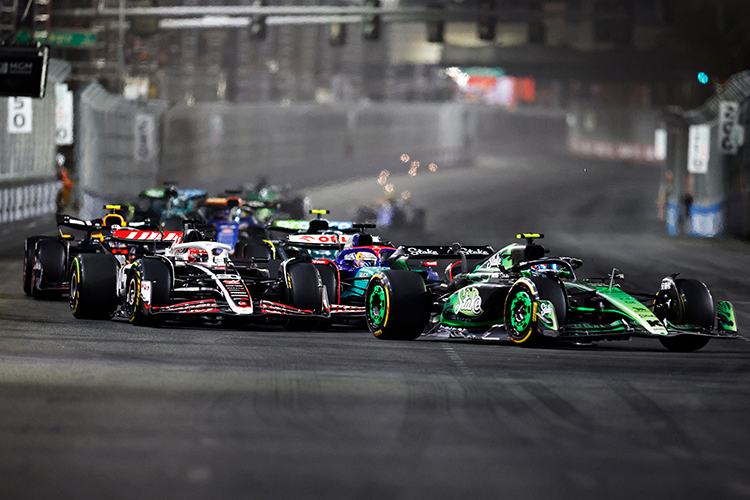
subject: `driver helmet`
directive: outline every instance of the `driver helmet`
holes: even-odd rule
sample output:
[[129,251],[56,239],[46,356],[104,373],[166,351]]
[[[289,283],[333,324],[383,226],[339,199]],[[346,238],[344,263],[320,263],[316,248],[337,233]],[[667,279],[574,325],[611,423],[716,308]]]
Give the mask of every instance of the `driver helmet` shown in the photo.
[[377,257],[376,255],[370,252],[357,252],[356,254],[355,263],[356,267],[370,267],[376,265]]
[[177,188],[173,185],[169,185],[168,187],[164,189],[164,197],[168,199],[175,198],[179,196],[179,192]]
[[205,250],[201,249],[193,248],[188,248],[188,256],[187,261],[190,263],[204,263],[208,261],[208,254]]
[[222,248],[214,248],[210,251],[214,257],[214,263],[218,266],[227,266],[228,257],[227,252]]
[[241,207],[237,206],[235,206],[229,210],[229,216],[234,222],[238,222],[242,219],[243,215],[243,211]]

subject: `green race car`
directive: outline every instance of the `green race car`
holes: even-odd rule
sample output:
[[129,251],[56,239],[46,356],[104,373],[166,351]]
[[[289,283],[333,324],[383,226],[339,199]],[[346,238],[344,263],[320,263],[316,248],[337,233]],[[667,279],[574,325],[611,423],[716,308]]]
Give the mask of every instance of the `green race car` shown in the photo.
[[536,346],[551,341],[585,344],[603,340],[627,340],[633,337],[655,338],[672,351],[692,351],[702,348],[713,338],[737,338],[737,331],[734,310],[729,302],[714,302],[708,288],[699,280],[678,278],[676,274],[665,277],[656,293],[642,293],[624,290],[618,281],[624,277],[615,269],[604,279],[579,279],[574,271],[582,265],[581,259],[566,257],[547,257],[547,249],[533,241],[544,236],[539,234],[518,234],[518,238],[527,240],[525,244],[510,244],[472,267],[465,265],[449,283],[427,284],[418,274],[400,270],[383,271],[373,276],[368,285],[365,298],[366,317],[369,329],[376,337],[386,339],[414,339],[423,334],[435,338],[454,338],[509,341],[515,344]]

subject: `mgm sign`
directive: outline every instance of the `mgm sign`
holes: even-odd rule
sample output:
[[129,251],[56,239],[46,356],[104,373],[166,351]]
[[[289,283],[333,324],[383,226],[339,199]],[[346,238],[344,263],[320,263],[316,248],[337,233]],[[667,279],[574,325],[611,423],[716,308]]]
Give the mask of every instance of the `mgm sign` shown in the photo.
[[44,97],[47,77],[49,50],[47,46],[37,45],[33,46],[0,46],[0,96],[7,97],[11,96],[40,98]]

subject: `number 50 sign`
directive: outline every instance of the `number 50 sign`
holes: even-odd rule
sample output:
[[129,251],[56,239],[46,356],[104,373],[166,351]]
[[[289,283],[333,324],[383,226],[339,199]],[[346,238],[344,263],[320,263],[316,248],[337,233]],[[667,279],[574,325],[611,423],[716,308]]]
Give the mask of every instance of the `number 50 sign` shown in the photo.
[[8,97],[8,134],[28,133],[32,133],[32,98],[28,97]]

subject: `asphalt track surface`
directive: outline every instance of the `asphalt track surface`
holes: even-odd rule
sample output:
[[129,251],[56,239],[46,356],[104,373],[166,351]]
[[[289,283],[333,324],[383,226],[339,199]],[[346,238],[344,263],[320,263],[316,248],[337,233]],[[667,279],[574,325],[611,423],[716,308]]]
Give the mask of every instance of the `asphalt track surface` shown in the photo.
[[[23,295],[20,280],[22,234],[7,236],[0,266],[0,499],[215,499],[226,498],[381,499],[506,498],[529,499],[750,499],[750,291],[748,284],[750,246],[737,241],[666,237],[654,204],[660,171],[652,166],[582,160],[548,152],[520,155],[492,150],[464,168],[441,168],[412,177],[394,167],[390,178],[397,190],[410,189],[413,202],[429,211],[426,234],[391,234],[404,243],[463,243],[505,245],[520,231],[544,231],[544,243],[555,252],[584,258],[581,274],[600,275],[617,266],[629,286],[655,292],[661,277],[676,272],[706,281],[716,299],[734,302],[743,339],[712,342],[696,353],[671,353],[655,341],[604,342],[592,347],[521,348],[503,344],[419,340],[412,342],[379,341],[367,332],[343,329],[320,332],[290,332],[280,328],[230,330],[207,326],[135,327],[126,323],[74,320],[64,302],[36,301]],[[314,204],[344,218],[352,207],[383,192],[373,178],[319,187],[309,193]]]

